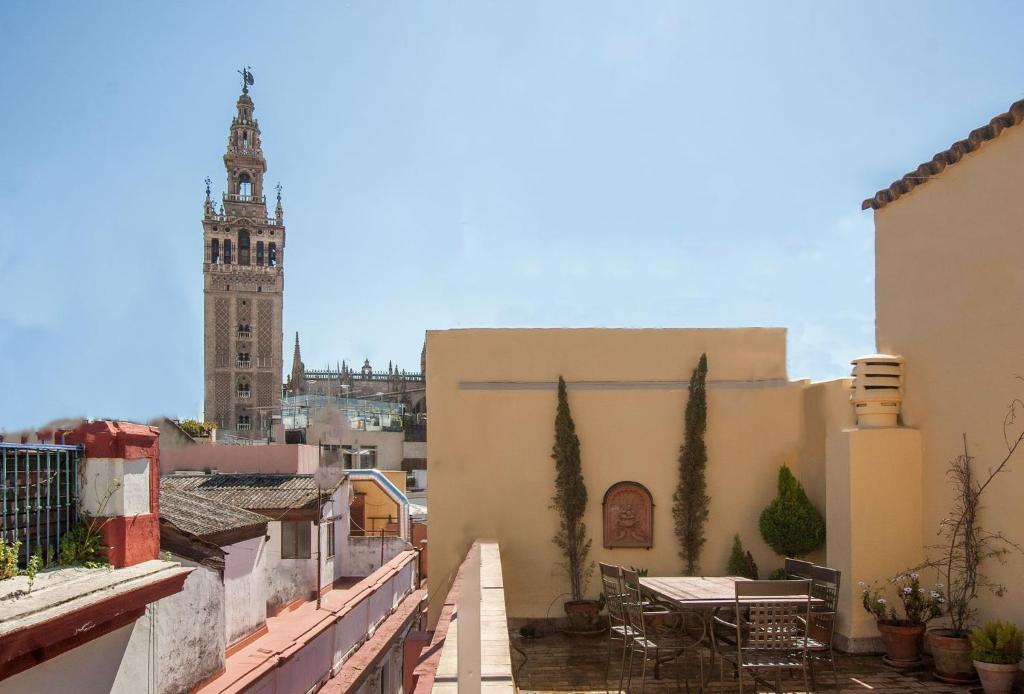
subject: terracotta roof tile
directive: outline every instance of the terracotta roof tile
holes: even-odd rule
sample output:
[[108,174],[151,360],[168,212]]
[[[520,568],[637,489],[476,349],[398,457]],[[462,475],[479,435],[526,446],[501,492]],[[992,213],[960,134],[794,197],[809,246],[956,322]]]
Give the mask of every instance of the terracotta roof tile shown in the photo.
[[955,164],[961,160],[963,156],[978,149],[986,142],[997,138],[1004,129],[1020,124],[1024,119],[1024,99],[1012,104],[1008,111],[993,118],[987,125],[972,131],[966,139],[957,142],[945,150],[936,154],[930,161],[923,163],[913,171],[909,172],[886,188],[879,191],[872,197],[865,199],[862,203],[862,209],[879,209],[892,202],[925,182],[933,176],[941,172],[948,166]]

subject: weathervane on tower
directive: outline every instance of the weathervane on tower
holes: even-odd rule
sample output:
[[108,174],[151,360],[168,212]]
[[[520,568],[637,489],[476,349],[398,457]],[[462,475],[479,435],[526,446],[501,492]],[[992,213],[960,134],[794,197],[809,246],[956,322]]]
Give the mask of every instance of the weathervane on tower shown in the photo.
[[251,66],[246,66],[237,72],[242,76],[242,94],[248,94],[248,87],[254,85],[254,79],[251,70]]

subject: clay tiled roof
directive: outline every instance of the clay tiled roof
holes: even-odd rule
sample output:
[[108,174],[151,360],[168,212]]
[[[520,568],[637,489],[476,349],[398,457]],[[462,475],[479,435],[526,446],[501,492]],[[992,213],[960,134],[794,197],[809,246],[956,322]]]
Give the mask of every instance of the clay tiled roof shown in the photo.
[[987,125],[972,131],[966,139],[954,143],[950,148],[938,153],[929,161],[922,164],[915,170],[908,173],[888,187],[879,191],[873,196],[863,201],[862,209],[872,208],[877,210],[892,202],[925,182],[931,177],[941,172],[947,167],[960,161],[963,156],[978,149],[986,142],[997,138],[1004,129],[1020,124],[1024,119],[1024,99],[1012,104],[1007,112],[993,118]]
[[267,525],[268,517],[230,505],[181,489],[174,489],[174,484],[169,485],[164,482],[169,478],[165,477],[161,479],[160,512],[161,520],[169,521],[180,530],[202,537],[239,529]]
[[319,492],[312,474],[219,473],[214,474],[171,474],[161,478],[161,490],[187,491],[213,501],[243,509],[292,509],[316,507]]

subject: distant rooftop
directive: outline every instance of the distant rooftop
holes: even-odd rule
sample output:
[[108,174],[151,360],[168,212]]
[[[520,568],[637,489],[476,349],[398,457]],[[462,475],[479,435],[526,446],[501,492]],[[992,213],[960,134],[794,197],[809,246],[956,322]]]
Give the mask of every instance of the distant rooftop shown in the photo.
[[292,509],[311,508],[316,506],[319,493],[316,482],[312,474],[228,473],[203,474],[199,473],[177,473],[161,477],[161,490],[185,491],[213,501],[242,509]]
[[215,499],[178,488],[174,483],[167,484],[168,476],[161,478],[160,510],[161,520],[168,520],[181,530],[202,537],[239,529],[264,525],[270,520],[267,516],[224,503]]

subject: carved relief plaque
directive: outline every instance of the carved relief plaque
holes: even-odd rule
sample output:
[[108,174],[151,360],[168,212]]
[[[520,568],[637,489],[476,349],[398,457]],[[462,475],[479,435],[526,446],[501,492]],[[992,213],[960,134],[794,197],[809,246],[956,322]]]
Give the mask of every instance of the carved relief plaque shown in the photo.
[[604,548],[651,548],[653,544],[653,498],[645,486],[635,482],[623,481],[613,485],[606,491],[603,502],[604,536]]

